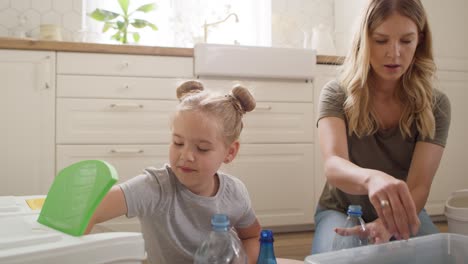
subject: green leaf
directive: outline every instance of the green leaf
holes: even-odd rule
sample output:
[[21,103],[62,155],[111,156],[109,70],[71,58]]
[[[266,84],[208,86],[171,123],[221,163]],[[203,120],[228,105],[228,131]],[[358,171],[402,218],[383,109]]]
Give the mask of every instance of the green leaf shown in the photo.
[[143,28],[147,26],[149,22],[145,20],[139,19],[135,19],[134,22],[131,23],[132,26],[136,28]]
[[128,12],[129,0],[118,0],[119,3],[121,8],[123,11],[125,15],[129,13]]
[[105,22],[105,23],[103,27],[102,32],[107,32],[108,30],[108,29],[112,28],[116,28],[115,23],[116,22]]
[[117,24],[116,22],[118,30],[123,31],[125,27],[125,23],[121,21],[117,21]]
[[120,15],[120,14],[105,10],[97,8],[90,14],[88,15],[92,18],[98,21],[109,21],[114,19]]
[[146,4],[141,6],[137,9],[134,11],[140,11],[146,13],[147,13],[156,9],[157,8],[156,3],[149,3],[151,4]]
[[159,30],[158,29],[158,28],[155,24],[151,23],[148,23],[149,28],[150,27],[155,31]]
[[152,28],[154,30],[158,30],[158,28],[153,24],[145,20],[139,19],[135,19],[134,22],[131,23],[132,26],[136,28],[143,28],[147,26]]
[[136,32],[134,33],[133,34],[133,38],[136,44],[137,43],[138,43],[140,39],[140,34]]
[[111,39],[118,40],[116,41],[121,41],[121,32],[120,31],[111,36]]

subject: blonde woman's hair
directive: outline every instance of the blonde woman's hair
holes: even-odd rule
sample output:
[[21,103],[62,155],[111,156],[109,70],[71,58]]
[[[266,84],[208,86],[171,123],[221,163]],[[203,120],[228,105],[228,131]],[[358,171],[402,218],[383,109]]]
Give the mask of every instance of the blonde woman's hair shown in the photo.
[[403,136],[412,136],[410,128],[414,122],[422,137],[433,138],[435,133],[435,119],[432,111],[433,105],[433,88],[432,83],[436,68],[433,57],[432,48],[432,38],[425,11],[420,0],[370,0],[367,8],[363,14],[359,30],[355,34],[351,48],[341,69],[339,81],[348,96],[344,104],[344,110],[348,120],[348,131],[350,136],[353,132],[359,137],[373,134],[379,130],[379,125],[371,103],[369,87],[370,59],[370,37],[373,31],[386,19],[395,12],[412,20],[416,25],[419,32],[418,43],[413,60],[409,67],[400,80],[400,89],[398,89],[398,97],[404,106],[399,123],[400,130]]
[[242,130],[243,126],[242,118],[245,113],[253,110],[256,106],[256,102],[254,98],[247,88],[240,86],[233,87],[229,94],[224,95],[220,95],[206,91],[201,83],[197,81],[188,81],[181,84],[177,89],[177,97],[180,101],[180,102],[177,108],[178,111],[198,111],[210,115],[220,122],[220,127],[222,130],[225,144],[228,145],[238,139]]

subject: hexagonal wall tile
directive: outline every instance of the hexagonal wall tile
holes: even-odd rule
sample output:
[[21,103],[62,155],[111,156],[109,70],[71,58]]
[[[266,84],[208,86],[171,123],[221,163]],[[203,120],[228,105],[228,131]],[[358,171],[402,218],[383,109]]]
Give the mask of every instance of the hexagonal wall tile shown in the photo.
[[26,25],[27,28],[31,28],[39,26],[39,25],[41,21],[41,16],[39,12],[37,10],[33,9],[28,9],[27,11],[22,14],[23,15],[27,18]]
[[0,10],[2,10],[10,7],[10,0],[0,0]]
[[70,0],[53,0],[52,3],[53,9],[59,13],[63,13],[62,14],[72,10],[73,8],[73,2]]
[[52,0],[33,0],[32,3],[32,8],[39,11],[39,12],[44,13],[48,11],[52,10]]
[[5,37],[10,36],[9,31],[8,29],[0,25],[0,36]]
[[53,11],[49,11],[41,15],[41,24],[52,24],[61,25],[61,15]]
[[63,15],[63,27],[71,31],[76,31],[80,29],[82,21],[81,20],[81,16],[73,12],[70,12]]
[[81,14],[82,14],[83,10],[83,0],[73,0],[73,9],[76,13]]
[[8,29],[17,26],[18,22],[18,18],[19,12],[14,9],[5,9],[7,10],[0,11],[0,25],[2,25]]
[[31,0],[15,0],[11,1],[11,7],[19,11],[21,11],[27,9],[31,7]]

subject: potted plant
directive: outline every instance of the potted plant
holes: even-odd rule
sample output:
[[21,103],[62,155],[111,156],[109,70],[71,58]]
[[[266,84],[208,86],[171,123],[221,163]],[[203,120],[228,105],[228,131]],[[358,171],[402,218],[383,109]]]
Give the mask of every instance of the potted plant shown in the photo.
[[132,34],[134,42],[137,43],[140,39],[140,34],[135,31],[129,31],[129,25],[136,29],[140,29],[142,28],[149,27],[154,30],[158,30],[157,26],[143,19],[134,18],[135,14],[140,13],[148,13],[156,9],[156,3],[151,3],[143,5],[133,11],[129,12],[129,8],[130,0],[117,0],[121,8],[122,13],[117,13],[110,11],[98,8],[93,11],[89,16],[94,19],[98,21],[104,22],[102,32],[106,32],[110,29],[117,31],[111,37],[111,38],[124,44],[128,43],[128,35]]

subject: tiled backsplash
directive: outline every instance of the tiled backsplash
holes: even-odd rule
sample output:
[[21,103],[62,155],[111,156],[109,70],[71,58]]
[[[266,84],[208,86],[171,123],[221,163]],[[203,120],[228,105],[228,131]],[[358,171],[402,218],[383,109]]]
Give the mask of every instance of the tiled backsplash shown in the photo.
[[334,0],[272,0],[272,45],[279,47],[290,47],[301,48],[310,46],[310,39],[313,28],[321,24],[325,25],[332,33],[334,28]]
[[[83,9],[84,9],[83,0],[0,0],[0,36],[12,36],[19,31],[26,31],[29,37],[37,38],[39,33],[39,24],[54,24],[62,26],[63,39],[69,41],[73,40],[74,33],[79,32],[82,27]],[[292,47],[301,48],[305,45],[310,45],[310,35],[313,28],[320,24],[327,26],[332,33],[334,29],[334,0],[272,0],[272,46],[279,47]],[[20,29],[21,19],[25,22],[24,26]],[[305,38],[309,38],[305,43]]]
[[[83,7],[82,0],[0,0],[0,36],[13,36],[20,31],[26,31],[27,36],[35,38],[39,35],[39,24],[54,24],[62,26],[63,40],[72,40],[72,34],[79,31],[82,26],[82,21]],[[25,23],[22,29],[20,26],[22,18]]]

